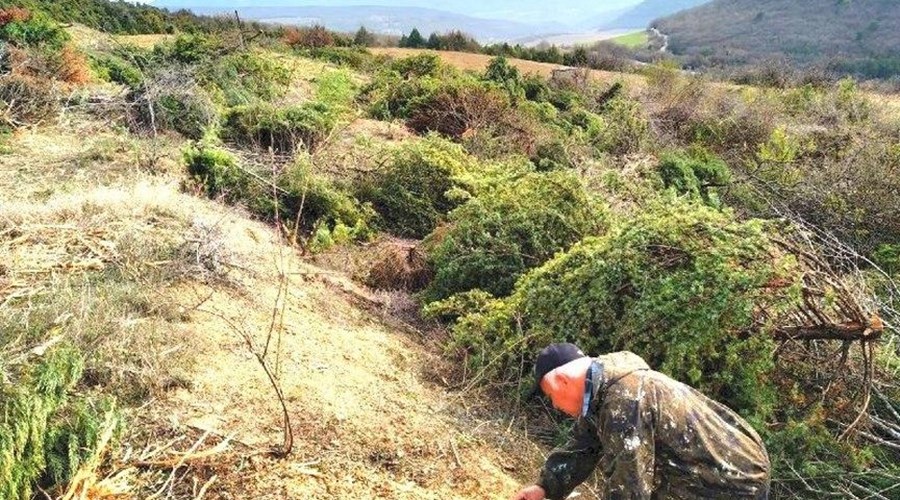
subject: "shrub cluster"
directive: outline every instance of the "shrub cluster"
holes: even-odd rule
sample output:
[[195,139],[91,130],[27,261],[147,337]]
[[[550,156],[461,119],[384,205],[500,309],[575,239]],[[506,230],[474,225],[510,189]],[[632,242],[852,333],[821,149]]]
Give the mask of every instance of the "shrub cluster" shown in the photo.
[[324,177],[315,174],[308,162],[300,158],[276,174],[259,167],[243,164],[230,153],[212,146],[200,144],[185,151],[184,159],[189,174],[206,195],[246,207],[253,213],[267,220],[280,220],[284,227],[292,231],[298,231],[295,237],[301,240],[303,234],[312,234],[310,246],[314,249],[352,240],[366,240],[372,236],[371,222],[374,216],[371,208],[347,194],[350,189],[336,185]]
[[428,302],[447,298],[458,293],[479,289],[500,297],[508,294],[519,277],[528,270],[541,265],[555,254],[587,236],[602,234],[607,223],[603,207],[587,193],[577,175],[569,170],[549,173],[531,173],[516,179],[509,179],[481,191],[450,214],[448,224],[432,237],[427,259],[436,274],[422,297]]
[[335,125],[334,115],[326,104],[316,102],[308,104],[283,108],[265,104],[257,104],[232,108],[223,116],[222,135],[223,140],[236,144],[255,147],[265,150],[272,150],[279,153],[291,153],[299,149],[313,151]]
[[422,140],[406,144],[393,153],[391,160],[385,167],[364,181],[358,190],[360,199],[370,202],[378,214],[383,228],[396,235],[404,237],[421,238],[430,233],[461,200],[454,190],[464,187],[464,176],[475,168],[475,160],[466,154],[460,146],[434,136]]
[[[746,415],[761,419],[769,414],[775,399],[769,375],[774,365],[770,355],[773,342],[764,328],[754,324],[754,307],[785,308],[795,300],[789,292],[773,294],[763,286],[774,279],[797,280],[789,260],[772,262],[768,240],[759,221],[737,222],[732,215],[692,202],[666,197],[632,220],[617,225],[608,234],[586,239],[520,279],[509,298],[493,299],[478,294],[432,304],[428,309],[435,314],[463,314],[452,330],[456,346],[468,352],[479,368],[487,371],[493,380],[520,380],[523,359],[531,359],[531,354],[550,341],[570,340],[592,353],[627,349],[636,352],[661,371],[695,386]],[[489,360],[479,358],[484,353],[491,353]]]

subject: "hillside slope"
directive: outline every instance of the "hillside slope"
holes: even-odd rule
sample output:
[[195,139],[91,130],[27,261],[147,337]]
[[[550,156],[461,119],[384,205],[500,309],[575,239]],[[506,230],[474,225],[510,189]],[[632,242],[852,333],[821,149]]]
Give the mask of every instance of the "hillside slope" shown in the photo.
[[641,3],[633,7],[612,20],[601,25],[600,28],[645,28],[655,19],[673,14],[683,10],[698,6],[710,0],[646,0]]
[[[196,498],[197,485],[209,484],[205,498],[486,498],[506,496],[536,468],[536,448],[510,428],[510,415],[495,411],[478,415],[478,399],[449,391],[443,383],[445,362],[421,346],[416,332],[382,320],[391,304],[391,296],[374,296],[337,274],[302,262],[293,249],[278,240],[276,230],[223,205],[184,193],[177,186],[179,141],[155,143],[161,150],[158,174],[149,173],[135,164],[135,156],[151,142],[126,136],[100,119],[75,113],[62,122],[15,135],[0,158],[0,220],[14,222],[15,232],[2,231],[0,254],[5,258],[0,287],[4,298],[34,289],[62,291],[58,280],[77,281],[81,273],[105,267],[103,262],[127,259],[122,236],[138,247],[155,245],[158,239],[188,244],[198,262],[213,258],[228,272],[213,279],[198,273],[153,289],[153,302],[177,312],[160,329],[146,330],[155,321],[153,312],[112,318],[121,338],[141,337],[140,345],[121,343],[122,349],[146,360],[132,370],[117,360],[116,369],[146,379],[157,395],[138,408],[128,409],[129,430],[96,491],[108,491],[113,484],[139,499],[168,486],[173,498]],[[264,373],[246,342],[262,347],[272,324],[273,307],[282,311],[271,349],[294,432],[294,452],[284,460],[267,457],[268,447],[281,444],[281,410]],[[140,285],[148,279],[137,266],[128,280]],[[149,266],[174,269],[178,257]],[[174,483],[164,481],[180,462]]]
[[896,71],[897,49],[900,42],[900,0],[863,0],[850,2],[827,0],[812,0],[801,2],[782,0],[717,0],[708,4],[657,21],[656,26],[670,37],[670,47],[674,54],[688,56],[695,66],[736,65],[749,64],[778,56],[800,65],[830,64],[859,72],[868,76],[887,76]]

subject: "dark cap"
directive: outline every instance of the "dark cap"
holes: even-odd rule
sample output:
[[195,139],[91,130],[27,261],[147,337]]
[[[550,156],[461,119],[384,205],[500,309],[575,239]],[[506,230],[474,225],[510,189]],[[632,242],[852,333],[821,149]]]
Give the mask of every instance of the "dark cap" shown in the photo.
[[531,393],[532,396],[540,391],[540,382],[546,374],[563,365],[586,356],[578,347],[570,343],[555,343],[549,345],[541,351],[537,357],[535,364],[535,385]]

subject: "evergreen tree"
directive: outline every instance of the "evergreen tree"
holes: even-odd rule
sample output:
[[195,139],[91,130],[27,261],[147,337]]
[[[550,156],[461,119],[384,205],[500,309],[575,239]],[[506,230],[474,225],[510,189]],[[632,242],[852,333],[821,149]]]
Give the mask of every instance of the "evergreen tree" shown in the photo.
[[589,59],[587,50],[582,46],[578,46],[571,52],[563,56],[564,64],[569,66],[584,67],[588,65]]
[[405,48],[409,47],[409,42],[408,38],[405,34],[403,35],[402,35],[397,45],[401,48]]
[[425,40],[417,28],[413,28],[409,35],[407,39],[407,47],[412,48],[423,48],[426,44]]
[[426,45],[428,49],[437,50],[442,50],[442,42],[440,36],[435,33],[431,33]]
[[354,45],[363,46],[371,46],[375,44],[375,39],[374,35],[370,32],[363,26],[361,26],[354,36],[353,43]]

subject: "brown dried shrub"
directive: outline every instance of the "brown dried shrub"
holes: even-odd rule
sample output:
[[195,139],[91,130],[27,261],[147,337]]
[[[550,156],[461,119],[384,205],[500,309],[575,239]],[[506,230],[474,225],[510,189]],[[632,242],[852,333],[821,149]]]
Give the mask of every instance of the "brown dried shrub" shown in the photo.
[[501,91],[462,83],[447,86],[436,93],[425,102],[417,106],[407,121],[408,127],[420,134],[435,132],[466,145],[467,150],[480,157],[498,157],[510,154],[535,155],[539,141],[537,128],[533,121],[511,106],[507,98]]
[[425,255],[415,241],[396,239],[388,239],[375,249],[375,258],[366,276],[365,281],[368,286],[378,290],[402,290],[412,292],[419,291],[425,288],[432,278],[432,272],[427,264]]
[[84,84],[92,81],[92,74],[87,60],[83,53],[70,45],[66,45],[60,52],[55,73],[57,79],[72,84]]
[[456,140],[503,121],[510,108],[508,101],[501,92],[494,90],[487,90],[479,86],[471,85],[452,85],[444,88],[416,109],[408,121],[408,126],[420,134],[434,131]]
[[283,37],[283,41],[292,48],[321,48],[335,45],[334,35],[325,28],[319,25],[307,28],[289,28],[285,30]]
[[7,75],[0,78],[0,128],[14,128],[25,125],[39,123],[56,116],[59,108],[59,97],[57,91],[49,81],[22,75]]
[[0,26],[4,26],[12,22],[21,22],[26,21],[31,18],[31,13],[28,9],[17,7],[10,7],[5,9],[0,9]]

